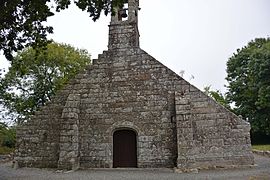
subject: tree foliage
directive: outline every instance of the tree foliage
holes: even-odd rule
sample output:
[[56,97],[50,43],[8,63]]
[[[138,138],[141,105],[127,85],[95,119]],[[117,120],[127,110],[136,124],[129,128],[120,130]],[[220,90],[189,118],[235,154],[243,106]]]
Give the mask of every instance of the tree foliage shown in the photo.
[[86,50],[79,50],[68,45],[53,43],[49,43],[45,49],[38,49],[39,53],[38,54],[36,49],[30,48],[25,49],[19,53],[13,60],[8,72],[0,81],[0,103],[8,110],[7,113],[15,119],[19,123],[28,118],[31,114],[48,101],[50,101],[52,96],[71,78],[81,70],[88,64],[90,63],[90,56]]
[[270,134],[270,39],[259,38],[253,41],[249,42],[247,46],[243,47],[242,49],[238,49],[236,53],[231,57],[227,63],[227,75],[226,79],[228,82],[228,91],[227,96],[230,102],[234,102],[236,107],[235,109],[237,113],[241,115],[248,120],[251,124],[253,132],[261,132],[266,134]]
[[226,95],[227,94],[221,94],[223,93],[219,90],[213,90],[211,89],[211,85],[204,87],[204,93],[209,96],[213,98],[216,101],[223,106],[232,111],[232,109],[230,105],[230,103],[227,98]]
[[113,8],[114,7],[123,5],[127,0],[59,0],[1,0],[0,3],[0,50],[3,50],[4,54],[9,61],[13,59],[12,53],[21,50],[25,47],[30,46],[34,47],[36,46],[40,47],[44,46],[45,47],[47,43],[46,37],[48,33],[53,33],[53,28],[50,26],[44,26],[42,23],[46,21],[48,17],[53,16],[54,12],[58,12],[62,10],[67,9],[73,1],[81,10],[88,12],[90,17],[95,21],[100,17],[102,10],[106,16],[110,13],[114,13]]

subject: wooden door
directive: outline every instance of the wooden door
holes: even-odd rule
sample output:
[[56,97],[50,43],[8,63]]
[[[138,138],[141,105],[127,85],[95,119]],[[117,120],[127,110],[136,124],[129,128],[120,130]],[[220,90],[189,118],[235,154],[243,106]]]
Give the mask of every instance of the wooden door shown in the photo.
[[117,130],[119,131],[115,131],[113,135],[113,166],[114,168],[121,167],[137,167],[137,151],[136,134],[134,131],[130,130]]

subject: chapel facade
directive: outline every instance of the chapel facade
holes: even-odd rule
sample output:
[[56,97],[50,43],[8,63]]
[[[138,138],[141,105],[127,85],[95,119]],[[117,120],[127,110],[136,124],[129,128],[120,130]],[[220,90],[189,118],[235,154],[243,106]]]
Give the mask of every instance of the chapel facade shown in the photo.
[[140,48],[139,43],[138,18],[139,0],[127,0],[128,8],[116,8],[116,15],[111,17],[111,22],[109,26],[109,37],[108,50],[99,55],[84,71],[80,73],[55,95],[52,101],[48,103],[35,113],[29,121],[17,129],[17,147],[15,157],[15,162],[20,167],[33,167],[66,169],[89,168],[119,168],[123,167],[154,168],[171,168],[176,167],[184,170],[198,168],[247,166],[255,164],[251,149],[250,134],[250,125],[246,122],[219,104]]

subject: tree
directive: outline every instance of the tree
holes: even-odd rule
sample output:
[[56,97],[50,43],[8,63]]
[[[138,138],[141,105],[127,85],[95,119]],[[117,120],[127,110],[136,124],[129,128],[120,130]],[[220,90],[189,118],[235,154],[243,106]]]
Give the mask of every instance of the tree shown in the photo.
[[66,82],[91,62],[90,56],[86,50],[79,50],[68,45],[53,43],[48,44],[46,49],[38,49],[39,53],[34,48],[27,48],[20,52],[18,54],[13,60],[8,72],[0,81],[0,103],[6,108],[10,118],[11,117],[19,123],[23,122],[26,119],[41,106],[43,106],[46,102],[51,100],[51,97],[55,94],[57,90],[61,89]]
[[211,90],[211,85],[208,86],[204,87],[204,93],[209,96],[211,97],[220,104],[230,110],[233,111],[228,100],[226,96],[226,94],[223,94],[219,91],[221,90],[215,90],[217,91]]
[[[0,11],[0,50],[3,50],[4,54],[8,60],[12,61],[13,57],[13,53],[21,50],[25,47],[31,46],[34,47],[46,47],[47,41],[46,37],[48,33],[53,33],[53,28],[50,26],[44,26],[42,23],[46,21],[48,17],[52,16],[54,15],[54,11],[58,12],[67,8],[68,8],[72,0],[5,0],[1,0],[0,3],[1,10]],[[74,2],[81,10],[89,12],[90,17],[95,21],[99,18],[102,10],[106,16],[110,13],[114,13],[113,9],[117,6],[122,6],[127,0],[74,0]]]
[[247,46],[237,50],[229,60],[227,63],[227,75],[226,79],[228,82],[228,91],[227,96],[229,101],[235,103],[235,109],[236,113],[241,115],[251,123],[252,131],[254,133],[261,132],[259,133],[270,134],[270,38],[265,39],[261,38],[253,41],[249,42]]

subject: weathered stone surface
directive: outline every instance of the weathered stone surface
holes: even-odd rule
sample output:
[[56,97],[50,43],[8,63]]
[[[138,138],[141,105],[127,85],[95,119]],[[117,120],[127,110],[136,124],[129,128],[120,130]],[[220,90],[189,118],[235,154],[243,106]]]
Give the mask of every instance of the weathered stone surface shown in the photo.
[[130,19],[124,22],[113,16],[110,28],[109,50],[104,52],[88,67],[67,84],[54,98],[54,99],[39,111],[23,126],[18,128],[17,139],[17,147],[15,159],[20,167],[24,166],[39,167],[54,167],[71,169],[84,168],[113,168],[113,134],[116,130],[125,129],[131,129],[137,133],[137,167],[157,168],[162,167],[177,167],[182,170],[220,166],[227,166],[250,165],[254,163],[250,143],[249,124],[230,112],[183,79],[144,51],[139,48],[139,35],[137,27],[137,17],[133,13],[138,10],[138,0],[129,0]]

